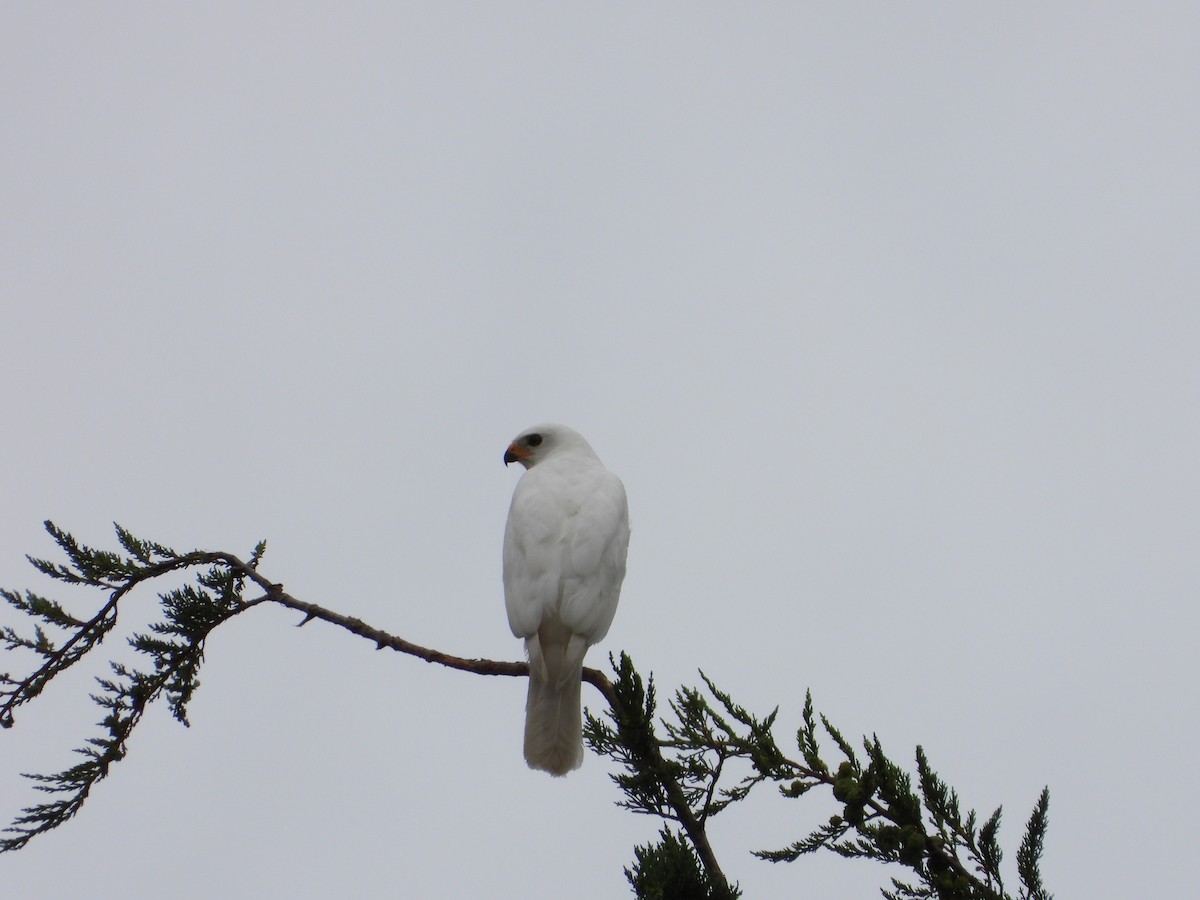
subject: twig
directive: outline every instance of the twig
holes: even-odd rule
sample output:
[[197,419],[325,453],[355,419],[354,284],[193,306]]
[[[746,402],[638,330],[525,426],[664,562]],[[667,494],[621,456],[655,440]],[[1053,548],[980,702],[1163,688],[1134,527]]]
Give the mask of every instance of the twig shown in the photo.
[[[284,590],[282,585],[265,578],[255,569],[237,557],[229,554],[205,554],[214,558],[205,562],[221,561],[238,573],[254,581],[265,593],[257,602],[273,602],[304,614],[304,619],[297,625],[302,626],[315,619],[337,626],[374,643],[378,649],[386,648],[454,669],[481,675],[518,677],[527,677],[530,671],[528,663],[491,660],[479,658],[471,659],[456,656],[421,646],[372,626],[357,618],[345,615],[294,597]],[[619,713],[620,702],[611,683],[602,671],[584,667],[583,680],[597,688],[614,710]]]

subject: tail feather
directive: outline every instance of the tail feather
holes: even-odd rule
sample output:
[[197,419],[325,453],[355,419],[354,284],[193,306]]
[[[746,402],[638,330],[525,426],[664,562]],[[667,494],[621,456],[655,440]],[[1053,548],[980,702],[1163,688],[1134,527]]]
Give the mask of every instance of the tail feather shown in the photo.
[[532,665],[527,699],[524,750],[525,759],[531,768],[542,770],[556,776],[562,776],[579,767],[583,760],[581,696],[582,656],[576,662],[568,662],[564,670],[552,666],[545,676]]

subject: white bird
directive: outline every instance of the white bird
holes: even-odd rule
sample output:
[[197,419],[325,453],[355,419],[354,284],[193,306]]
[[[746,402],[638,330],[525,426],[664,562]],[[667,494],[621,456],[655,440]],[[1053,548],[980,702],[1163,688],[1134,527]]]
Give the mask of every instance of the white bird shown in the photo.
[[507,615],[514,636],[524,638],[530,666],[523,754],[529,766],[559,776],[579,767],[583,759],[581,700],[582,663],[587,649],[605,636],[614,617],[625,572],[629,533],[627,500],[622,480],[606,469],[585,439],[573,430],[561,425],[545,424],[526,429],[512,441],[504,455],[504,463],[520,462],[526,469],[515,488],[506,525],[503,552],[503,577]]

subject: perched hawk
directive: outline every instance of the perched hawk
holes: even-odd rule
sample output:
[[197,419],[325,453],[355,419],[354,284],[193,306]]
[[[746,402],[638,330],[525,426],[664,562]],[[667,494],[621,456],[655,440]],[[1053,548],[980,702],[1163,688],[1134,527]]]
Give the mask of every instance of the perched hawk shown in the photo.
[[519,462],[526,468],[514,491],[504,536],[503,577],[507,615],[513,634],[524,639],[531,669],[527,699],[524,756],[530,767],[560,776],[580,766],[583,759],[581,704],[581,670],[586,649],[606,635],[614,616],[626,568],[629,528],[626,494],[621,480],[606,469],[584,437],[564,425],[546,424],[527,429],[513,440],[504,454],[505,463]]

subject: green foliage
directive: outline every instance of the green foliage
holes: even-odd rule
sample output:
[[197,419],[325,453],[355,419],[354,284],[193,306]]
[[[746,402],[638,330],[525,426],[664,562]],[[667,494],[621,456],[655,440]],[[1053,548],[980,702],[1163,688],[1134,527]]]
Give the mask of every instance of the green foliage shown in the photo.
[[[705,834],[706,819],[731,803],[730,794],[744,797],[750,786],[738,786],[719,796],[714,792],[726,759],[736,757],[736,751],[708,750],[698,740],[680,750],[672,761],[662,755],[665,745],[655,732],[656,697],[652,678],[646,688],[627,654],[622,653],[618,661],[609,660],[617,677],[607,714],[611,725],[587,714],[584,725],[584,739],[594,751],[616,760],[624,770],[610,776],[626,797],[617,804],[633,811],[680,823],[692,845],[687,857],[700,863],[705,876],[700,894],[686,859],[676,851],[667,831],[659,844],[639,848],[634,871],[638,881],[629,876],[639,897],[692,897],[734,900],[741,892],[727,883]],[[671,705],[678,715],[695,714],[697,725],[708,733],[732,733],[714,717],[705,712],[699,695],[690,697],[701,701],[691,707],[682,691]]]
[[1048,824],[1049,788],[1043,790],[1028,823],[1026,833],[1017,854],[1018,870],[1022,886],[1019,900],[1052,900],[1052,895],[1048,893],[1043,884],[1040,872],[1040,860],[1043,854],[1043,846]]
[[615,729],[588,716],[584,728],[585,739],[595,751],[609,756],[620,762],[626,772],[611,776],[627,797],[620,805],[633,811],[669,819],[674,817],[665,785],[680,778],[686,770],[677,764],[668,764],[656,753],[657,743],[653,725],[656,703],[653,679],[645,688],[628,657],[623,653],[619,663],[612,663],[619,677],[614,687],[620,705],[609,714]]
[[[707,819],[743,799],[760,783],[772,782],[783,797],[796,800],[817,788],[828,788],[843,809],[806,836],[781,849],[759,851],[754,855],[773,862],[790,862],[820,850],[902,866],[909,870],[909,881],[895,879],[882,896],[896,900],[928,897],[943,900],[1014,900],[1004,889],[998,836],[1001,814],[999,808],[980,827],[975,811],[961,812],[958,795],[934,772],[922,748],[916,750],[917,780],[888,756],[877,736],[863,740],[861,754],[826,717],[815,714],[810,693],[802,710],[803,725],[795,736],[800,759],[789,759],[772,736],[777,709],[761,719],[739,705],[701,672],[706,692],[684,687],[669,705],[674,718],[661,723],[667,738],[660,740],[655,733],[653,690],[640,692],[641,681],[627,656],[613,666],[622,710],[607,714],[616,727],[588,715],[584,736],[593,750],[616,760],[624,771],[612,777],[625,796],[621,806],[683,823],[698,822],[703,847],[703,827]],[[1043,791],[1018,854],[1019,900],[1053,900],[1042,884],[1039,866],[1045,834],[1048,792]],[[639,848],[636,871],[644,877],[634,885],[638,896],[672,896],[674,872],[685,886],[690,876],[685,864],[648,866],[650,848]],[[836,765],[822,756],[819,731],[832,740],[842,758]],[[679,788],[685,807],[670,802],[671,781]],[[656,851],[665,859],[675,859],[662,842]],[[734,768],[738,773],[730,786],[723,785]],[[624,703],[633,703],[637,713],[630,713]],[[650,884],[661,894],[646,893]]]
[[703,900],[725,896],[702,867],[695,853],[685,839],[665,827],[658,842],[636,847],[634,851],[636,860],[632,869],[626,868],[625,873],[638,900]]
[[[31,651],[39,661],[24,679],[0,676],[0,723],[11,728],[16,708],[38,696],[48,683],[96,648],[116,624],[122,600],[138,585],[172,572],[196,569],[195,583],[159,594],[161,620],[150,625],[148,633],[134,633],[128,643],[149,662],[139,667],[110,662],[112,678],[96,678],[101,690],[90,696],[105,713],[99,724],[102,732],[77,750],[84,760],[58,773],[26,775],[54,799],[25,808],[6,831],[13,836],[0,839],[0,852],[19,849],[35,836],[61,825],[79,811],[94,785],[107,775],[112,764],[125,758],[128,740],[149,705],[163,696],[174,718],[187,725],[187,705],[197,687],[205,640],[215,627],[257,602],[242,599],[247,566],[221,554],[177,553],[160,544],[140,540],[116,525],[118,540],[128,556],[90,548],[47,521],[46,528],[70,561],[66,564],[31,558],[31,563],[44,574],[64,583],[101,588],[109,599],[87,622],[70,615],[56,602],[36,595],[0,589],[0,593],[11,605],[37,621],[31,634],[21,634],[11,627],[0,628],[0,640],[11,650]],[[260,543],[251,559],[256,566],[266,546]]]

